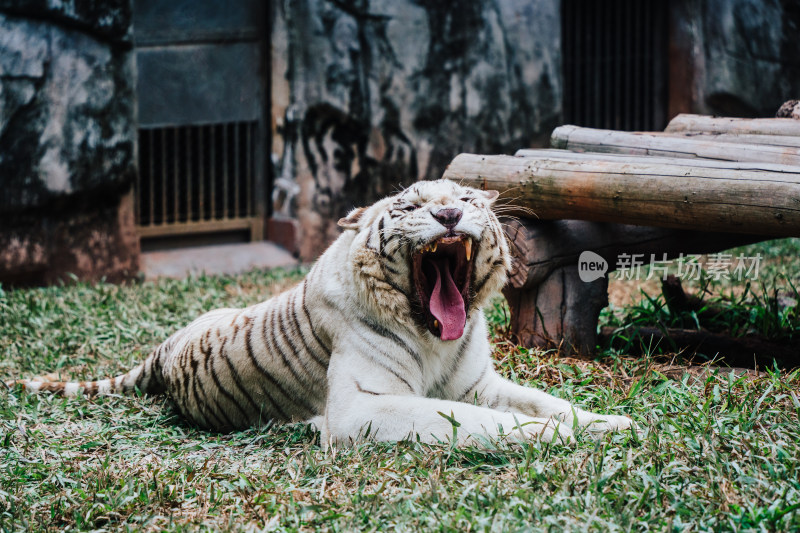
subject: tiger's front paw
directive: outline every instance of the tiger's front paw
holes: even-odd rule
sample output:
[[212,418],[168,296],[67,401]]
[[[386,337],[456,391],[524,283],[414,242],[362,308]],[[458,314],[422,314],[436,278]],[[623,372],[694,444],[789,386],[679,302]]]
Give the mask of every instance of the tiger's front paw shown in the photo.
[[551,418],[549,419],[535,419],[535,421],[523,424],[521,428],[527,437],[546,442],[552,442],[564,445],[571,445],[575,443],[575,439],[573,431],[566,423]]
[[596,415],[586,424],[585,424],[587,431],[592,434],[599,435],[613,431],[621,431],[636,427],[635,423],[628,417],[620,415]]

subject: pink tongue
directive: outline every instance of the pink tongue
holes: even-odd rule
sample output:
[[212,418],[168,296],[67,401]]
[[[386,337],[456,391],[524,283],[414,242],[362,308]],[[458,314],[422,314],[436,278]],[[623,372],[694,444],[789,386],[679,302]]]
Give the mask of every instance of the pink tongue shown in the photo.
[[439,321],[442,340],[454,340],[462,337],[466,319],[464,301],[450,273],[448,259],[443,261],[432,261],[436,271],[436,280],[430,300],[430,312]]

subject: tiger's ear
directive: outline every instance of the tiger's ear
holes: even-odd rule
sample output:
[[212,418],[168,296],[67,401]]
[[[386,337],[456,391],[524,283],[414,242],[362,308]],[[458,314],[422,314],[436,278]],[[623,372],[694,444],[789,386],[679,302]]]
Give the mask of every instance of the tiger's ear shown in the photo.
[[499,192],[495,190],[484,190],[483,189],[482,194],[486,200],[490,202],[494,202],[498,197],[499,196]]
[[338,224],[341,227],[345,229],[358,229],[360,220],[367,209],[366,207],[360,207],[354,209],[345,217],[339,219]]

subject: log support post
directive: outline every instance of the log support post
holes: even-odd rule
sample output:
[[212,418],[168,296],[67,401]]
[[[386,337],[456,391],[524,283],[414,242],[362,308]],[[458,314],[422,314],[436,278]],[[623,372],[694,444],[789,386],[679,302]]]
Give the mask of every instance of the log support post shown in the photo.
[[[503,221],[515,258],[508,284],[503,291],[511,312],[511,332],[516,342],[527,347],[556,348],[563,354],[592,354],[597,344],[597,329],[599,314],[608,303],[608,275],[617,267],[617,258],[622,254],[642,254],[642,258],[659,260],[677,258],[680,254],[711,253],[767,239],[759,236],[677,230],[672,229],[570,220],[544,221],[511,219]],[[579,275],[579,256],[584,251],[594,252],[608,263],[606,277],[583,282]]]
[[590,282],[584,282],[579,278],[577,266],[557,268],[536,287],[517,289],[510,285],[503,290],[511,311],[511,330],[517,343],[529,347],[534,346],[547,349],[556,348],[562,353],[569,354],[573,353],[592,354],[597,343],[597,326],[600,311],[608,304],[607,279],[603,278]]

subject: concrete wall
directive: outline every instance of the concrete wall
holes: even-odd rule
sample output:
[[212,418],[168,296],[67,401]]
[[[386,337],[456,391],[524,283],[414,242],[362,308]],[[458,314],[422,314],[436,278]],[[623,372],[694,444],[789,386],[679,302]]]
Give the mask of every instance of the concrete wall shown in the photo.
[[106,277],[118,280],[138,273],[138,240],[135,236],[129,191],[135,174],[135,126],[129,1],[81,2],[76,0],[0,1],[0,180],[0,281],[49,282],[71,272],[82,278]]

